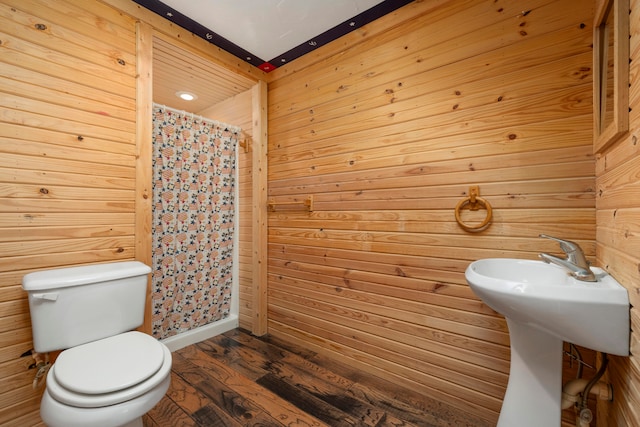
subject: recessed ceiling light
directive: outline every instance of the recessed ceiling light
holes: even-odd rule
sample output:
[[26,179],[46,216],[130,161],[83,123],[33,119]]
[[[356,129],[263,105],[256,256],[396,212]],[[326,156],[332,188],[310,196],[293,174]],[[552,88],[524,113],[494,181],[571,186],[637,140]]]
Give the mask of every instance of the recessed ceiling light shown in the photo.
[[197,99],[197,97],[195,94],[188,92],[182,91],[178,91],[175,95],[186,101],[191,101]]

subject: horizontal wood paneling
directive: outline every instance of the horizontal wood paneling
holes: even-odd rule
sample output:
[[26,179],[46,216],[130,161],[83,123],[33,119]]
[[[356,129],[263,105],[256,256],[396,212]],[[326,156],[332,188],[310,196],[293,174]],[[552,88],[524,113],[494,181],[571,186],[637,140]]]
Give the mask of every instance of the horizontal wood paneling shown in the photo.
[[[635,237],[638,136],[640,113],[638,1],[631,0],[631,132],[594,162],[590,155],[591,8],[578,1],[479,2],[474,0],[415,2],[378,21],[269,74],[270,103],[269,188],[273,198],[302,200],[313,193],[315,212],[274,212],[269,216],[270,332],[475,413],[494,422],[509,360],[504,322],[469,293],[462,271],[471,259],[489,256],[535,257],[537,252],[558,250],[535,237],[542,231],[576,240],[630,290],[633,305],[637,306],[638,261]],[[135,41],[133,19],[106,4],[118,3],[133,16],[142,11],[120,0],[44,2],[40,0],[1,0],[0,15],[2,45],[0,135],[0,236],[6,252],[12,243],[28,242],[23,251],[53,248],[50,254],[7,255],[7,270],[0,273],[0,313],[5,313],[0,331],[0,380],[13,388],[0,393],[0,425],[37,425],[39,398],[20,373],[21,355],[32,346],[20,279],[26,272],[69,264],[133,258],[133,248],[124,246],[135,218],[128,203],[135,183],[126,170],[135,164],[135,95]],[[640,370],[634,358],[613,358],[609,371],[618,398],[600,407],[599,425],[637,425]],[[474,183],[495,207],[492,227],[477,236],[463,233],[452,219],[452,208]],[[250,236],[242,217],[249,211],[241,208],[242,237]],[[632,309],[632,330],[637,330],[639,315]],[[241,278],[252,276],[241,260]],[[45,23],[46,30],[34,30],[32,22]],[[639,338],[634,331],[631,348],[637,350]],[[163,26],[163,35],[183,32]],[[68,239],[68,252],[55,253]],[[204,42],[196,41],[192,52],[203,49]],[[251,254],[240,251],[246,266]],[[85,201],[103,202],[81,208]],[[160,27],[161,18],[148,15]]]
[[3,55],[0,70],[1,111],[0,116],[0,278],[0,316],[2,323],[0,334],[0,382],[5,385],[0,393],[0,425],[36,425],[40,422],[38,413],[41,390],[31,387],[36,371],[27,369],[33,362],[32,357],[19,357],[31,348],[31,327],[26,296],[20,287],[22,275],[32,271],[63,266],[134,258],[135,142],[135,84],[136,74],[135,29],[133,20],[95,2],[63,1],[54,3],[34,0],[3,1],[0,5],[0,22]]
[[630,95],[629,114],[630,130],[600,155],[596,164],[597,196],[596,200],[597,214],[597,264],[603,267],[627,289],[631,303],[631,357],[627,358],[611,356],[608,371],[608,377],[614,388],[614,402],[598,402],[599,426],[632,426],[640,424],[640,360],[640,316],[639,312],[640,302],[640,200],[638,196],[640,192],[640,120],[640,6],[639,0],[630,0],[630,54],[629,87]]
[[[147,259],[151,253],[144,253],[150,227],[150,214],[146,217],[150,184],[150,154],[147,143],[137,146],[138,138],[149,126],[141,126],[139,111],[149,107],[151,87],[137,92],[137,79],[150,82],[152,29],[142,21],[141,44],[137,39],[136,16],[121,11],[134,11],[129,0],[100,1],[70,0],[51,2],[40,0],[1,0],[0,5],[0,34],[2,53],[0,60],[0,235],[0,381],[0,425],[40,425],[39,407],[42,390],[31,387],[36,371],[26,369],[34,362],[30,356],[20,357],[32,348],[30,319],[26,296],[21,287],[22,276],[30,272],[63,266],[133,259]],[[208,90],[226,98],[252,87],[255,73],[220,67],[218,50],[204,41],[183,39],[178,50],[166,50],[156,56],[173,67],[172,83],[189,80],[189,74],[207,70]],[[169,84],[162,67],[157,66],[157,89]],[[167,28],[162,18],[142,12],[163,29]],[[158,44],[166,46],[171,37],[164,31]],[[251,130],[251,119],[243,118],[239,125]],[[185,61],[180,61],[176,53],[184,53]],[[230,65],[226,53],[221,62]],[[174,86],[165,89],[175,92]]]
[[[558,3],[545,0],[514,3],[458,0],[444,3],[428,1],[414,3],[369,25],[365,30],[375,35],[345,46],[339,42],[324,47],[304,65],[289,64],[274,71],[269,88],[269,196],[279,205],[269,216],[269,333],[352,363],[371,373],[398,382],[495,424],[507,380],[509,360],[508,333],[504,319],[480,302],[465,282],[464,271],[471,260],[489,257],[536,258],[539,251],[559,252],[556,243],[538,238],[541,232],[578,241],[592,260],[595,255],[596,189],[592,149],[591,28],[593,10],[580,1]],[[481,233],[465,233],[454,220],[454,206],[469,193],[469,185],[479,185],[481,194],[495,209],[491,227]],[[463,214],[466,221],[480,221],[485,211]],[[314,212],[306,212],[302,202],[312,194]]]

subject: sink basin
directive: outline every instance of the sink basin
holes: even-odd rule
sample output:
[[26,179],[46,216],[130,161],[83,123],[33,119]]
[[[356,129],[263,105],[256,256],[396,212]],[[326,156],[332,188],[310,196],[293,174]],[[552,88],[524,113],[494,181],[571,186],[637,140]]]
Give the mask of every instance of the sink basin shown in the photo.
[[497,427],[521,427],[560,426],[561,418],[562,369],[562,346],[565,341],[603,352],[624,356],[629,355],[629,300],[627,290],[602,269],[591,268],[597,278],[597,282],[582,282],[571,276],[560,266],[532,260],[498,258],[478,260],[470,264],[464,274],[472,290],[491,308],[505,316],[510,333],[511,357],[509,380]]
[[568,342],[603,352],[625,356],[629,355],[629,302],[627,290],[608,274],[599,268],[591,268],[599,281],[587,282],[580,281],[571,276],[561,267],[539,261],[515,259],[497,258],[480,260],[471,263],[466,272],[466,278],[475,294],[481,298],[488,306],[506,317],[532,326]]

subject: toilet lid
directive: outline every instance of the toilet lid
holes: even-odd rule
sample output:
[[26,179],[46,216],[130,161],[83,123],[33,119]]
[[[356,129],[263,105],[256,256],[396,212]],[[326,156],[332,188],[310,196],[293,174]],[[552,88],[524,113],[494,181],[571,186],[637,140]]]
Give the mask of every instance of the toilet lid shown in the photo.
[[55,362],[55,378],[60,385],[69,390],[90,395],[109,393],[130,387],[146,380],[158,371],[163,364],[164,354],[162,347],[156,339],[150,336],[139,332],[133,331],[74,347],[64,351],[60,354]]

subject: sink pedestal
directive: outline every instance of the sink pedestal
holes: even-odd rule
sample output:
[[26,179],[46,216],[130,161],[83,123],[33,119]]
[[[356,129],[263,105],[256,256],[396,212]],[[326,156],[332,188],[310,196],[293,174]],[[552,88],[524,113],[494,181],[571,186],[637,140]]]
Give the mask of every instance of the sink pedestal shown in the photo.
[[578,280],[561,267],[538,261],[504,258],[490,258],[472,262],[464,273],[472,290],[487,306],[506,317],[511,341],[511,363],[509,380],[498,423],[498,427],[559,427],[561,423],[562,369],[562,346],[564,341],[605,353],[625,356],[629,356],[630,312],[628,291],[603,269],[591,267],[597,282],[586,282]]
[[511,344],[511,362],[508,384],[497,427],[558,427],[561,423],[562,363],[562,340],[524,323],[507,318]]

